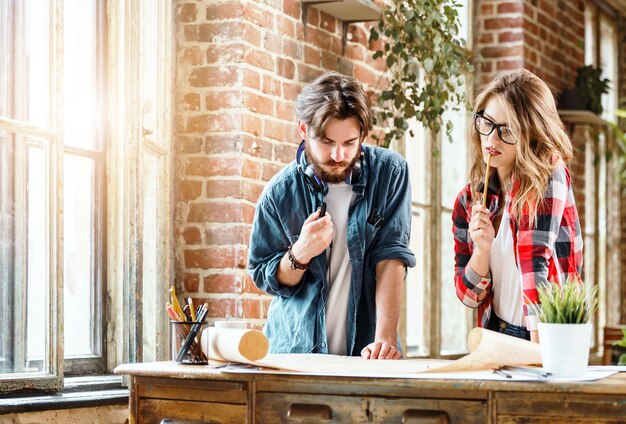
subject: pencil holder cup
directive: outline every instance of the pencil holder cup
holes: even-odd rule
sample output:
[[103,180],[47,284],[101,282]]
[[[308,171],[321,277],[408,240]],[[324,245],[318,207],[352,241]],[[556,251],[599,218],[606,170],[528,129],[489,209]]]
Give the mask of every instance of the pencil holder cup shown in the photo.
[[172,342],[171,349],[172,359],[176,362],[181,364],[200,365],[204,365],[208,364],[208,360],[201,347],[200,339],[202,334],[202,330],[208,325],[207,323],[188,321],[171,321],[171,338]]

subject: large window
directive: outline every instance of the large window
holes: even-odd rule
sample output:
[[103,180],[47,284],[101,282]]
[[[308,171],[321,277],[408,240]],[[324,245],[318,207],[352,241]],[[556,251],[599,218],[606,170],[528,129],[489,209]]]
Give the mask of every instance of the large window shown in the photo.
[[[457,195],[467,182],[468,164],[465,129],[468,112],[462,106],[460,110],[448,110],[443,119],[453,122],[453,134],[451,142],[443,134],[432,134],[415,123],[412,128],[415,136],[407,138],[402,148],[410,168],[412,191],[412,224],[411,247],[417,259],[416,267],[408,271],[406,286],[406,299],[404,321],[402,325],[402,334],[407,356],[427,356],[438,357],[453,356],[466,352],[468,331],[472,328],[474,311],[464,306],[456,296],[454,284],[454,243],[451,224],[452,209]],[[460,36],[466,40],[470,40],[469,19],[470,1],[460,1],[459,15],[461,26]]]
[[159,312],[169,280],[169,180],[171,45],[171,4],[167,2],[109,0],[26,0],[0,3],[0,191],[0,391],[25,387],[62,388],[63,376],[104,373],[121,361],[164,359],[167,333],[164,319]]

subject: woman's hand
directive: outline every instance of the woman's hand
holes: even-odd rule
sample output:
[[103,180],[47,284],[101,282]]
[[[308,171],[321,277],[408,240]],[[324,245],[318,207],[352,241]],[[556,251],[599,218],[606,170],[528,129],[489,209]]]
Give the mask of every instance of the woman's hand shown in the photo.
[[471,238],[475,245],[474,251],[483,254],[489,254],[495,235],[495,230],[489,218],[489,213],[487,209],[480,204],[472,206],[472,214],[468,230]]

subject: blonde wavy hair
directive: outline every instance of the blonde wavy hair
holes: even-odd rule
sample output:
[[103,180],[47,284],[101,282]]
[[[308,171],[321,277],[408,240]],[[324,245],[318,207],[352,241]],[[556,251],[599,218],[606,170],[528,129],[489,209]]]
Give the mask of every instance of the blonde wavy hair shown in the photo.
[[[524,208],[528,208],[531,229],[535,226],[538,205],[543,201],[549,178],[559,163],[555,155],[567,164],[573,159],[573,147],[558,114],[553,94],[546,84],[539,77],[524,69],[499,74],[490,82],[476,98],[473,113],[483,111],[490,99],[496,98],[504,109],[508,118],[507,125],[516,139],[516,157],[510,181],[519,184],[519,189],[513,203],[511,211],[518,224]],[[474,116],[469,120],[467,131],[472,159],[472,165],[470,171],[470,180],[474,189],[484,178],[486,168],[481,147],[481,137],[474,127]]]

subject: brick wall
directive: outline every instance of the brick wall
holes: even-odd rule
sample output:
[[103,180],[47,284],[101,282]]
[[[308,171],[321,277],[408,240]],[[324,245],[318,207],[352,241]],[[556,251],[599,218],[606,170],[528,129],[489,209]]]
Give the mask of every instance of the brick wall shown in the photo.
[[233,1],[178,1],[176,10],[175,153],[175,279],[180,288],[197,303],[209,302],[210,318],[241,317],[259,325],[266,314],[270,299],[254,287],[246,269],[247,246],[256,202],[265,183],[294,157],[299,140],[296,131],[293,102],[303,85],[327,70],[336,70],[356,77],[371,89],[378,81],[384,65],[371,61],[372,52],[367,49],[368,24],[350,24],[346,51],[342,56],[341,23],[328,15],[310,7],[305,37],[299,0]]

